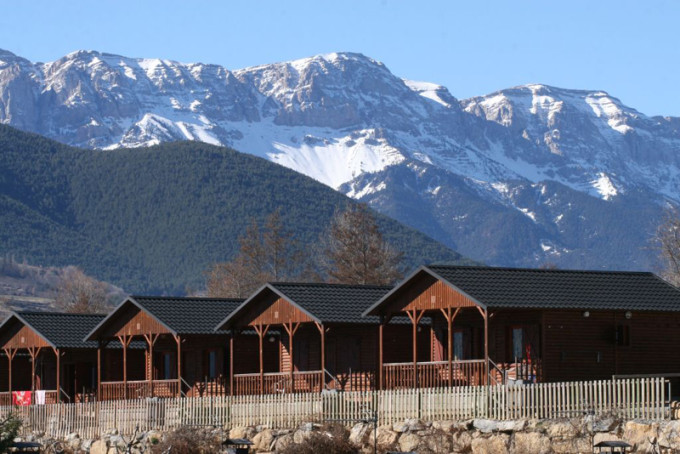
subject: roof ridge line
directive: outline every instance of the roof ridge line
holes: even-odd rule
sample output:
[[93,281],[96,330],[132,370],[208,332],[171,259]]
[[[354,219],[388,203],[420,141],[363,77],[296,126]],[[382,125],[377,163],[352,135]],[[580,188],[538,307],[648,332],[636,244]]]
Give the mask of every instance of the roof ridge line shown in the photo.
[[457,265],[433,264],[424,266],[427,268],[470,269],[479,270],[517,271],[536,272],[556,272],[590,274],[594,273],[609,274],[625,274],[648,275],[656,275],[651,271],[617,270],[577,269],[559,269],[537,268],[515,267],[467,265]]

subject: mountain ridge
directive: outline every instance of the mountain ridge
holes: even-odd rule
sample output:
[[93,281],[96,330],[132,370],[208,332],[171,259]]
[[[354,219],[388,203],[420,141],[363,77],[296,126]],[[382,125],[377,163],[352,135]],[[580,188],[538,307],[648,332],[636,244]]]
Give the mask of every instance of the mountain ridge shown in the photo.
[[[311,177],[431,235],[451,248],[463,244],[472,258],[497,265],[533,265],[548,261],[564,266],[651,268],[656,261],[647,243],[665,204],[680,201],[680,118],[644,115],[602,90],[576,90],[531,83],[461,100],[441,85],[395,77],[384,64],[362,54],[338,52],[231,71],[218,65],[155,59],[135,59],[90,51],[76,52],[51,63],[33,64],[16,56],[17,64],[0,63],[0,121],[73,145],[103,149],[142,146],[187,139],[225,145],[264,158]],[[611,245],[593,243],[592,237],[607,237],[611,217],[633,216],[624,239],[612,238]],[[503,232],[503,217],[515,232]],[[550,198],[545,196],[548,185],[555,191]],[[520,234],[528,240],[514,240]]]

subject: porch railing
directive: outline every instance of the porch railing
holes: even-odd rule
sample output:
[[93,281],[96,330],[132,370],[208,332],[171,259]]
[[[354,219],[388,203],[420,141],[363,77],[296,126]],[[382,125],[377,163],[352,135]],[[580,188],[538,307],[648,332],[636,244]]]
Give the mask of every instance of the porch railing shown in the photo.
[[484,360],[460,360],[452,362],[451,374],[449,371],[449,361],[423,362],[416,363],[415,370],[413,362],[403,363],[389,363],[383,365],[384,383],[385,389],[398,389],[444,387],[449,386],[474,386],[486,384],[486,366]]
[[114,382],[101,382],[101,393],[100,400],[112,400],[129,399],[153,397],[161,397],[166,398],[173,397],[177,397],[179,393],[179,387],[176,379],[168,380],[154,380],[150,383],[148,380],[140,381]]
[[[0,392],[0,406],[9,406],[14,405],[12,393],[8,392]],[[53,404],[57,402],[57,390],[45,390],[45,395],[44,404]],[[31,393],[30,402],[32,404],[38,404],[35,391]],[[16,391],[21,392],[21,389]]]
[[253,395],[260,394],[262,386],[264,394],[277,394],[290,393],[313,392],[320,392],[324,385],[324,371],[300,371],[293,373],[292,382],[290,372],[265,373],[262,377],[259,373],[245,374],[238,374],[234,375],[234,395]]

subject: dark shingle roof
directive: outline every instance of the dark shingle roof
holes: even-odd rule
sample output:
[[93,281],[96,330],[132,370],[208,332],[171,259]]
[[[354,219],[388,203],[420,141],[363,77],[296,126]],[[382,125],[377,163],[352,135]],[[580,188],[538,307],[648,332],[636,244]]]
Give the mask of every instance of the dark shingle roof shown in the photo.
[[539,308],[654,311],[680,311],[680,290],[650,272],[592,271],[456,266],[429,266],[422,269],[430,271],[484,305],[497,308]]
[[269,285],[283,295],[290,301],[298,305],[320,321],[324,323],[378,323],[377,317],[362,317],[362,312],[388,293],[392,287],[380,286],[308,283],[273,283]]
[[317,283],[268,283],[248,299],[235,311],[219,323],[217,328],[227,325],[264,292],[273,292],[284,298],[301,309],[317,322],[326,323],[378,323],[378,317],[362,317],[363,311],[384,296],[392,288],[383,286],[333,284]]
[[242,304],[243,299],[203,298],[169,297],[143,296],[131,296],[130,299],[134,300],[137,304],[172,330],[179,334],[214,334],[214,329],[217,323],[222,320]]
[[97,314],[81,314],[65,313],[43,312],[14,312],[18,319],[24,322],[57,348],[97,348],[97,343],[92,341],[84,342],[83,339],[93,328],[105,318],[105,315]]

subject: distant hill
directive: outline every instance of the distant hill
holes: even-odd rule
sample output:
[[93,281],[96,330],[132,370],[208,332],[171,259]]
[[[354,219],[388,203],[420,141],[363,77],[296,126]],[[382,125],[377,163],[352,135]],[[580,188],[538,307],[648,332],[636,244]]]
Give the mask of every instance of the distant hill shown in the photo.
[[[0,322],[13,310],[50,311],[61,310],[55,302],[59,287],[63,280],[68,278],[69,274],[73,271],[73,267],[50,267],[36,266],[25,263],[18,263],[11,254],[0,255]],[[104,282],[110,304],[118,304],[124,296],[125,292],[121,289]]]
[[[237,239],[252,217],[261,220],[279,206],[285,224],[303,244],[315,244],[336,209],[355,202],[310,178],[268,161],[229,149],[198,142],[176,142],[145,148],[97,151],[78,149],[0,124],[0,254],[10,253],[33,264],[56,266],[79,265],[88,274],[133,292],[182,294],[187,288],[201,288],[204,282],[203,272],[212,262],[230,259],[238,248]],[[409,266],[435,261],[470,262],[425,235],[379,214],[379,221],[387,238],[404,252]]]

